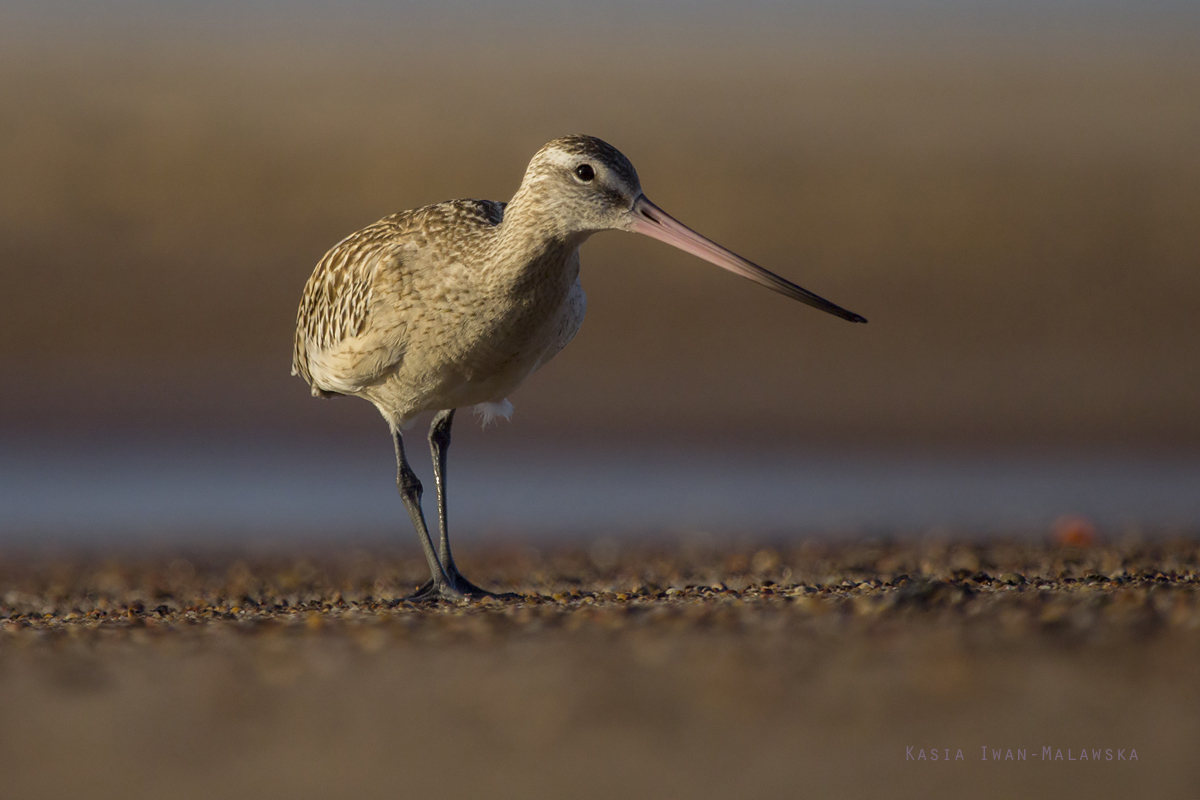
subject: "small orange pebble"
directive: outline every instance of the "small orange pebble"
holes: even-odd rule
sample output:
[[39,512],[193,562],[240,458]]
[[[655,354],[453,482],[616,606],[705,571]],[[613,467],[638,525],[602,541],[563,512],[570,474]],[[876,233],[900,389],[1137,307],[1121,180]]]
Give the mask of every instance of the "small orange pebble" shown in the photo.
[[1090,520],[1080,515],[1062,515],[1052,525],[1052,540],[1056,545],[1083,548],[1093,547],[1097,540],[1097,534],[1095,526]]

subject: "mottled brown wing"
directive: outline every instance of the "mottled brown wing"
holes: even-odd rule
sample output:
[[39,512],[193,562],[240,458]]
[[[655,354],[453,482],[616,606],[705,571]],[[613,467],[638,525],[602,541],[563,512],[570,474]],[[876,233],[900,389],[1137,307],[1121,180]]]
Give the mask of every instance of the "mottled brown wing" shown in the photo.
[[[298,374],[311,385],[314,396],[328,396],[348,387],[340,380],[336,386],[314,375],[313,359],[329,355],[343,343],[366,334],[371,324],[371,311],[377,276],[381,269],[386,269],[390,278],[403,274],[398,267],[400,252],[395,224],[388,220],[383,220],[348,237],[331,249],[320,261],[306,284],[298,312],[295,336],[292,374]],[[364,383],[374,375],[353,376]]]

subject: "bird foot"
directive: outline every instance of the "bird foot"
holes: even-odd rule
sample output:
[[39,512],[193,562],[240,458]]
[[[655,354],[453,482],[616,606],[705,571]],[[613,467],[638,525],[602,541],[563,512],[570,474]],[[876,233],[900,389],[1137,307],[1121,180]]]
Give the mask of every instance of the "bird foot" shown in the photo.
[[445,595],[442,590],[450,588],[447,586],[439,586],[431,579],[425,582],[416,592],[403,598],[405,602],[420,603],[436,602],[442,600],[456,600],[462,598]]
[[403,599],[409,602],[420,603],[429,603],[442,601],[455,602],[478,599],[489,598],[505,600],[512,600],[521,599],[521,595],[510,593],[494,593],[479,587],[464,578],[461,574],[455,573],[452,577],[452,582],[448,584],[436,582],[431,578],[415,592]]

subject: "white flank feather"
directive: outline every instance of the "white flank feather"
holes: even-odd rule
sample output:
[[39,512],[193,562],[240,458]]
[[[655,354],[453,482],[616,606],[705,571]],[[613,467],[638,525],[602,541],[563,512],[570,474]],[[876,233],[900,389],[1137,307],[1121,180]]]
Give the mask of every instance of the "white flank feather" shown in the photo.
[[472,406],[472,410],[481,420],[482,427],[486,427],[492,423],[498,417],[509,420],[514,410],[513,406],[508,400],[504,400],[498,403],[488,402],[482,403]]

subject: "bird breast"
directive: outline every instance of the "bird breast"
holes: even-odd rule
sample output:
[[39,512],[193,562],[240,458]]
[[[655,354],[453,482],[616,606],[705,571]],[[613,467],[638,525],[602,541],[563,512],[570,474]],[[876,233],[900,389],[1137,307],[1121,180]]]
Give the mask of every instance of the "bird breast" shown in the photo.
[[565,346],[579,329],[586,304],[578,280],[579,262],[577,249],[567,252],[552,252],[514,268],[502,262],[478,265],[460,261],[446,264],[440,269],[413,276],[413,299],[406,310],[404,357],[379,389],[391,397],[384,402],[406,416],[420,411],[501,402],[531,374]]
[[467,381],[485,381],[504,373],[532,371],[563,334],[564,316],[570,316],[572,291],[578,282],[578,253],[549,254],[541,263],[528,264],[518,270],[475,268],[456,264],[438,285],[421,292],[423,319],[409,331],[422,342],[409,341],[405,360],[428,353],[440,365],[450,368]]

